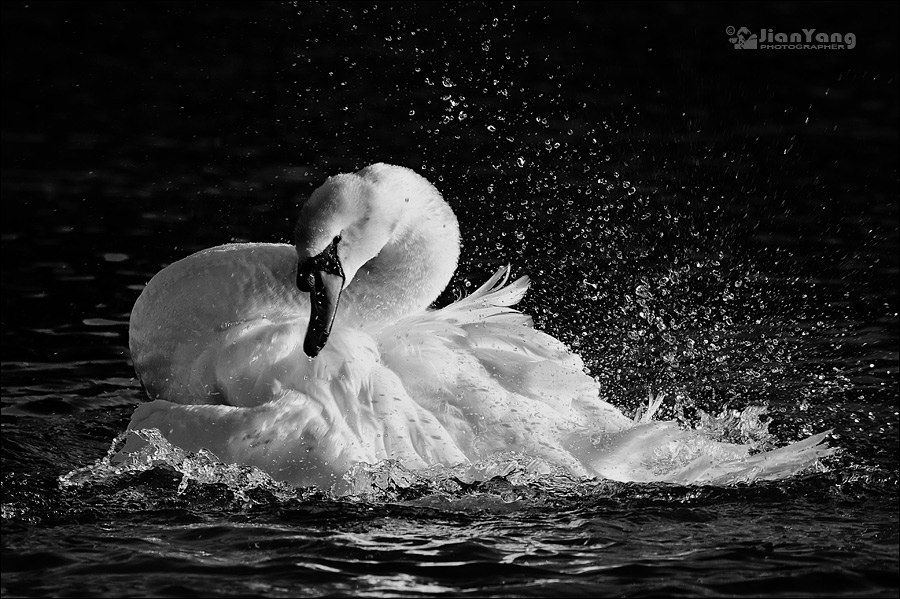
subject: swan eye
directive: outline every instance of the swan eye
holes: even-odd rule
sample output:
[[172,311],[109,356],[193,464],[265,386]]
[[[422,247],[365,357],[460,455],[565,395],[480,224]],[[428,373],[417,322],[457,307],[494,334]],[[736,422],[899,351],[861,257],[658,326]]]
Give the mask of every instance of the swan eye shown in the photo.
[[343,270],[337,254],[337,246],[341,239],[341,235],[337,235],[329,246],[318,255],[307,260],[298,266],[297,279],[296,283],[299,290],[305,292],[311,293],[315,288],[315,272],[323,272],[343,278],[344,276]]
[[298,269],[296,284],[300,291],[309,293],[313,291],[314,287],[314,278],[310,268],[307,268],[310,266],[311,260],[310,260]]

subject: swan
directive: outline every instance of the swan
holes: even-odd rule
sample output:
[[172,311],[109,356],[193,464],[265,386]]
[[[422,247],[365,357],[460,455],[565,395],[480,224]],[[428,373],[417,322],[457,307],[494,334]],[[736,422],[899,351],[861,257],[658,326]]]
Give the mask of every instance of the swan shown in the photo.
[[[531,319],[513,308],[529,287],[527,276],[508,282],[509,267],[502,268],[472,294],[440,309],[428,309],[453,276],[460,252],[460,230],[452,210],[432,184],[409,168],[376,163],[354,173],[331,176],[302,204],[292,244],[234,243],[204,250],[169,265],[151,279],[137,299],[130,318],[130,351],[136,371],[151,400],[135,408],[128,430],[157,429],[171,443],[187,451],[209,450],[222,461],[258,467],[274,478],[294,485],[336,489],[353,465],[391,459],[410,469],[473,463],[505,450],[536,457],[579,477],[604,477],[622,481],[722,482],[787,476],[828,454],[823,433],[778,450],[752,455],[746,445],[714,441],[701,433],[651,419],[661,398],[651,402],[642,418],[632,419],[601,398],[580,357],[558,340],[534,328]],[[121,454],[133,454],[145,443],[140,435],[130,435]]]

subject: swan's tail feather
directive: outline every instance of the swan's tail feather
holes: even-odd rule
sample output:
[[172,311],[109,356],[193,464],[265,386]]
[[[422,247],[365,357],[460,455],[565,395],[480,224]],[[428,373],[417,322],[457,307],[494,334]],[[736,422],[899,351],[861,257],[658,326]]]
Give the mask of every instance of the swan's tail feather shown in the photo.
[[821,459],[834,454],[836,450],[827,446],[824,441],[831,431],[826,431],[784,447],[739,459],[718,463],[705,456],[700,457],[667,480],[673,483],[727,485],[757,481],[780,480],[802,471],[820,467]]
[[[750,444],[726,442],[712,436],[706,431],[680,428],[675,422],[656,421],[650,420],[662,403],[663,395],[651,396],[646,412],[637,414],[631,427],[614,434],[600,435],[589,444],[573,443],[572,453],[598,475],[615,480],[634,482],[669,482],[679,484],[699,484],[722,485],[784,479],[799,472],[822,467],[821,460],[835,453],[835,449],[828,447],[825,441],[830,431],[817,434],[795,443],[773,450],[752,454],[757,444]],[[747,408],[753,411],[753,416],[758,416],[758,408]]]

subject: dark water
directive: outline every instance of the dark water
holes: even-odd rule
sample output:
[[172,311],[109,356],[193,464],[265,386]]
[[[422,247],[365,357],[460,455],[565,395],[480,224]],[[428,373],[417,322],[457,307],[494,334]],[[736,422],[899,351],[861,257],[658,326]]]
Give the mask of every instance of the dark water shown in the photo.
[[[3,3],[2,19],[2,595],[241,596],[579,595],[897,596],[898,584],[898,25],[896,4],[661,5],[321,3],[66,3]],[[633,412],[650,391],[671,394],[667,416],[702,425],[703,414],[767,404],[778,444],[831,428],[839,453],[823,470],[786,481],[727,489],[529,479],[514,471],[483,482],[410,482],[387,466],[360,480],[360,497],[335,501],[313,490],[249,482],[223,467],[190,477],[171,465],[64,486],[58,477],[100,460],[144,396],[127,357],[127,320],[145,281],[166,264],[202,248],[234,240],[289,241],[297,203],[327,176],[378,161],[412,166],[441,188],[460,218],[464,242],[462,265],[444,301],[479,284],[501,263],[535,280],[523,307],[544,328],[578,350],[610,401]],[[857,35],[854,50],[736,51],[727,41],[726,26],[792,32],[807,28]]]

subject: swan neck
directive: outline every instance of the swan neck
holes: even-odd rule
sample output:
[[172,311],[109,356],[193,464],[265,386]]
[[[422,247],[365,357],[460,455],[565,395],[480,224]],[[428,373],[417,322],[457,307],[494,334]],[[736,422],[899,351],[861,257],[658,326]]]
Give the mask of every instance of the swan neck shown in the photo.
[[404,316],[425,310],[433,303],[448,284],[456,268],[459,255],[460,234],[456,219],[447,204],[440,200],[423,210],[410,213],[389,241],[375,257],[362,266],[344,292],[342,303],[345,310],[352,312],[352,318],[361,324],[390,323]]

